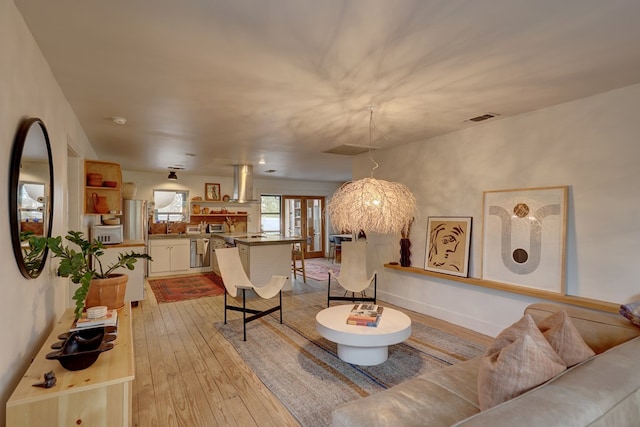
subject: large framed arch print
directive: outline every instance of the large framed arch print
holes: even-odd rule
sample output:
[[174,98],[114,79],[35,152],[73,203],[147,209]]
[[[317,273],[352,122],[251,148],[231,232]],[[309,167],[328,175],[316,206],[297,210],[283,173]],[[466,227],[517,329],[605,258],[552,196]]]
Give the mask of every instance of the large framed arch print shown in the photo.
[[568,186],[553,187],[489,191],[484,192],[483,205],[483,232],[482,279],[565,294],[565,257]]

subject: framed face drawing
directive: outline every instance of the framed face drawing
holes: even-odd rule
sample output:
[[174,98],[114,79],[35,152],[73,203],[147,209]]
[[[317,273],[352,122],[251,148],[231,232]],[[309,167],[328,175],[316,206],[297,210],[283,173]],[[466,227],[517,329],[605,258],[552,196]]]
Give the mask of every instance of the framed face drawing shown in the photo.
[[429,217],[427,228],[427,240],[425,260],[425,270],[464,277],[468,276],[469,255],[471,235],[472,217]]
[[205,186],[205,200],[208,201],[219,201],[221,200],[220,189],[220,184],[216,183],[206,183]]
[[565,294],[565,247],[568,186],[554,187],[492,191],[484,191],[483,212],[483,246],[482,279],[489,280]]

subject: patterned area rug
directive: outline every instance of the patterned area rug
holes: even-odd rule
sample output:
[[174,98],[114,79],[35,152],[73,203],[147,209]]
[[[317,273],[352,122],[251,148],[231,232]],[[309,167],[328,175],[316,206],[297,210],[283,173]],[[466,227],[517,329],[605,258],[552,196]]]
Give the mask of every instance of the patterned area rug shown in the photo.
[[[305,259],[305,269],[306,277],[314,280],[321,281],[328,281],[328,274],[329,270],[333,270],[334,272],[339,273],[340,271],[340,264],[333,264],[325,259]],[[300,263],[298,260],[297,264],[299,267]]]
[[224,285],[221,278],[212,272],[208,274],[203,274],[180,276],[166,278],[148,279],[149,284],[154,293],[158,303],[175,302],[184,300],[193,299],[209,296],[215,296],[224,294],[225,290]]
[[307,308],[283,312],[283,324],[279,324],[279,317],[266,316],[247,325],[247,342],[242,341],[242,323],[241,319],[229,321],[225,326],[221,321],[215,325],[262,381],[289,410],[302,426],[329,426],[331,422],[331,410],[342,403],[367,396],[408,380],[417,376],[483,354],[483,346],[416,322],[412,323],[412,335],[406,342],[389,347],[389,359],[380,365],[368,367],[348,364],[337,357],[336,344],[319,336],[315,329],[315,314],[324,308],[316,304]]

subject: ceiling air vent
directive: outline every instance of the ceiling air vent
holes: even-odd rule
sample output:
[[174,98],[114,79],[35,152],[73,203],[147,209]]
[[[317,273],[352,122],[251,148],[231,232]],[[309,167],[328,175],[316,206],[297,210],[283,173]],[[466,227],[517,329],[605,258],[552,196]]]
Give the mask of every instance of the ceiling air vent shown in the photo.
[[[355,145],[347,144],[342,145],[338,146],[323,152],[327,153],[351,156],[359,155],[368,152],[370,148],[369,146]],[[377,148],[371,147],[371,150],[375,150]]]
[[499,114],[491,113],[486,113],[486,114],[474,117],[467,120],[468,121],[479,122],[483,121],[499,116]]

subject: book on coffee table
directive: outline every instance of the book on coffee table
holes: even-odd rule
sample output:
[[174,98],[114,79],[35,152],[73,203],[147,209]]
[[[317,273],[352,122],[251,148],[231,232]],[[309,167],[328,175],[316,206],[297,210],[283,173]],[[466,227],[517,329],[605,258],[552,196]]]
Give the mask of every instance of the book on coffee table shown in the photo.
[[378,325],[383,311],[383,307],[373,304],[368,304],[365,303],[361,304],[355,304],[352,309],[347,319],[347,324],[353,325],[375,327]]

